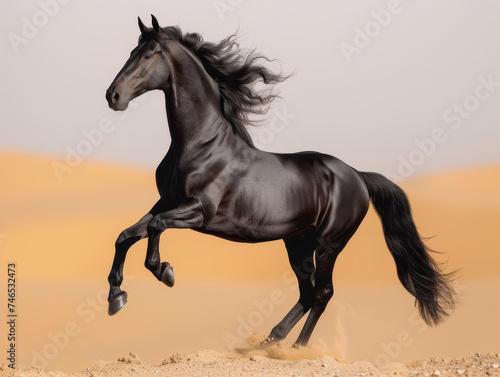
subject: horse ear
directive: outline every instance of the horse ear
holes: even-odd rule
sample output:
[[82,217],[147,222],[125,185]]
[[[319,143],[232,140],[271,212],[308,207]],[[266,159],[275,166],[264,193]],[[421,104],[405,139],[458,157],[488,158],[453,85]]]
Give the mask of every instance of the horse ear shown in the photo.
[[157,20],[155,16],[153,15],[151,15],[152,19],[152,23],[154,31],[158,33],[160,33],[162,29],[161,29]]
[[140,18],[139,16],[138,18],[138,23],[141,33],[143,33],[146,28],[146,27]]

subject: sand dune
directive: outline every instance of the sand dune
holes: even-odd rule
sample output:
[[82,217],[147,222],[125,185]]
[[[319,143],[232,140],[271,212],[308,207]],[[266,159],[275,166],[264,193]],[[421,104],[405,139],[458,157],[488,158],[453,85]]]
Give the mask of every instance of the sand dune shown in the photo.
[[[6,252],[13,243],[32,253],[16,253],[16,258],[23,266],[27,278],[48,278],[71,277],[101,278],[108,270],[113,253],[114,242],[120,231],[137,221],[158,199],[152,172],[123,167],[89,163],[80,165],[59,184],[50,164],[58,159],[35,157],[5,153],[0,155],[4,183],[1,188],[1,203],[3,215],[0,219],[0,230],[5,234],[11,234],[4,241]],[[497,265],[500,240],[495,234],[495,224],[500,224],[500,165],[432,175],[402,185],[409,195],[419,230],[424,237],[435,237],[428,242],[431,247],[446,254],[436,258],[449,261],[449,269],[467,267],[462,275],[473,278],[499,277]],[[282,280],[282,272],[289,270],[282,241],[271,242],[255,245],[234,243],[188,230],[167,230],[163,237],[162,250],[177,268],[184,268],[177,260],[196,258],[196,262],[186,266],[185,276],[191,278],[224,278]],[[360,228],[341,255],[334,274],[339,280],[357,282],[381,281],[392,282],[395,275],[392,259],[387,251],[381,230],[380,220],[371,209]],[[148,276],[142,264],[128,263],[129,272],[138,276]],[[131,253],[144,257],[144,242],[136,245]],[[73,263],[70,269],[60,268],[69,256]],[[34,260],[41,256],[47,268],[40,268]]]
[[[3,183],[0,189],[0,248],[3,267],[9,261],[16,261],[18,274],[19,342],[18,364],[25,367],[34,366],[75,371],[83,369],[99,359],[112,360],[133,350],[152,366],[174,353],[190,353],[203,349],[225,349],[242,345],[249,330],[265,335],[296,301],[297,293],[282,241],[253,245],[233,243],[187,230],[166,230],[161,245],[162,258],[175,266],[177,285],[170,289],[157,282],[143,266],[146,242],[141,241],[130,250],[125,269],[125,285],[130,297],[127,307],[115,317],[106,316],[107,276],[114,253],[113,246],[119,232],[137,220],[157,201],[153,172],[127,167],[85,162],[76,167],[60,183],[50,164],[61,159],[2,152],[0,162]],[[436,355],[450,357],[476,352],[500,351],[499,259],[500,241],[496,234],[500,219],[500,165],[440,173],[413,180],[402,185],[410,197],[416,221],[422,236],[436,236],[427,242],[434,249],[444,252],[435,256],[441,261],[447,261],[449,270],[462,268],[459,283],[463,304],[444,325],[436,329],[426,328],[416,316],[411,298],[398,283],[392,259],[385,245],[379,220],[372,210],[339,258],[334,274],[336,295],[318,326],[311,343],[328,354],[351,361],[368,360],[373,363],[412,360]],[[272,290],[280,291],[283,299],[269,307]],[[294,329],[290,341],[298,334]]]

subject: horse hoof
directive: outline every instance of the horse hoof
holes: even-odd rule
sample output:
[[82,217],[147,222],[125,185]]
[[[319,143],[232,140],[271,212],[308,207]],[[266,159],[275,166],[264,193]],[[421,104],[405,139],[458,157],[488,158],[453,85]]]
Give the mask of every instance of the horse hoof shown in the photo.
[[113,316],[125,306],[127,302],[127,297],[128,297],[127,293],[123,291],[123,292],[119,294],[116,298],[109,302],[108,311],[108,315]]
[[175,282],[175,276],[173,268],[172,268],[168,262],[163,262],[161,267],[162,271],[161,281],[169,287],[173,287]]

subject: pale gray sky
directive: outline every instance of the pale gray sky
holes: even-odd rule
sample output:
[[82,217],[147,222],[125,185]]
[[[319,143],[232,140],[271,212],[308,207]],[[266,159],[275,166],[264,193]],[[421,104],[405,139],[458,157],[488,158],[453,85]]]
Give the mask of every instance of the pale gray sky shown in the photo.
[[217,41],[240,29],[242,45],[279,60],[285,72],[295,71],[296,75],[278,86],[284,99],[275,103],[268,122],[253,131],[258,145],[267,150],[282,152],[316,150],[337,156],[358,169],[412,176],[438,170],[500,161],[500,2],[494,0],[473,2],[452,0],[328,1],[252,0],[160,1],[34,0],[13,2],[4,0],[0,3],[2,68],[0,72],[2,85],[0,149],[51,154],[64,163],[68,150],[76,150],[91,131],[108,118],[115,127],[87,151],[83,159],[118,162],[154,168],[163,157],[170,143],[161,93],[151,93],[127,114],[110,111],[104,98],[105,91],[136,45],[139,32],[136,19],[139,15],[148,26],[151,12],[156,15],[162,26],[177,24],[185,31],[200,32],[208,41]]

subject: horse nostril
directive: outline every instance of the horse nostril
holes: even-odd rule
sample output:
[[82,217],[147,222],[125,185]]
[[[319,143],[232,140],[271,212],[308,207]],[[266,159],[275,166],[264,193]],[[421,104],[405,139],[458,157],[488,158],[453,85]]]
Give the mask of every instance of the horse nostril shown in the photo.
[[112,95],[112,101],[113,103],[117,103],[119,99],[119,95],[115,90]]

